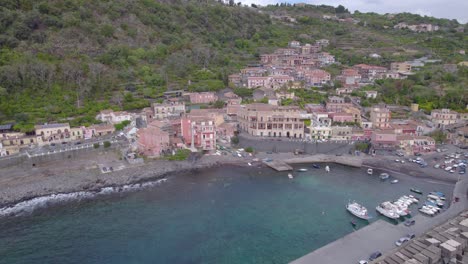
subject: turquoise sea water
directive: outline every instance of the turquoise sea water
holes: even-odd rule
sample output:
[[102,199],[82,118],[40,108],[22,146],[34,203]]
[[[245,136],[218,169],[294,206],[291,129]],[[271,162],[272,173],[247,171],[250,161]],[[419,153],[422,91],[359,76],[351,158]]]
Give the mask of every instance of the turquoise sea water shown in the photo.
[[348,200],[355,200],[366,206],[375,217],[371,222],[381,218],[376,215],[375,208],[379,202],[395,199],[404,194],[409,194],[409,187],[416,187],[426,192],[436,190],[450,194],[454,186],[413,179],[400,179],[400,183],[381,182],[377,177],[367,175],[364,170],[335,165],[331,165],[331,173],[310,168],[308,172],[294,172],[295,178],[291,180],[287,178],[286,173],[278,173],[266,168],[247,168],[225,167],[172,176],[164,184],[139,192],[108,196],[97,200],[70,203],[35,212],[29,216],[0,219],[0,263],[158,263],[286,263],[304,255],[354,230],[350,223],[353,218],[358,224],[357,229],[366,226],[366,222],[352,217],[344,208]]

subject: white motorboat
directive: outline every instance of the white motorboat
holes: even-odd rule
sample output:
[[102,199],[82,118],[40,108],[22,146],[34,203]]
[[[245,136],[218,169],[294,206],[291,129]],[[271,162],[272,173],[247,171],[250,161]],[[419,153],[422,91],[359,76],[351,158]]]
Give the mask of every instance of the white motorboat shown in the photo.
[[300,172],[306,172],[309,170],[306,168],[301,168],[297,170]]
[[372,175],[373,173],[373,169],[371,168],[370,167],[367,171],[368,176],[369,175]]
[[293,175],[290,173],[288,173],[288,177],[289,179],[293,179]]
[[392,204],[392,205],[395,211],[401,216],[405,216],[411,213],[409,212],[411,211],[409,211],[407,206],[403,204],[395,203]]
[[346,209],[352,214],[359,218],[366,220],[367,220],[371,217],[369,217],[367,208],[361,205],[356,202],[351,202],[346,205]]
[[392,180],[390,182],[391,184],[395,184],[399,182],[399,180],[397,179]]
[[435,214],[433,211],[423,206],[423,207],[419,209],[420,212],[427,215],[432,216]]
[[400,218],[400,216],[395,210],[393,206],[390,202],[387,201],[380,204],[376,207],[376,210],[381,214],[391,219],[396,219]]

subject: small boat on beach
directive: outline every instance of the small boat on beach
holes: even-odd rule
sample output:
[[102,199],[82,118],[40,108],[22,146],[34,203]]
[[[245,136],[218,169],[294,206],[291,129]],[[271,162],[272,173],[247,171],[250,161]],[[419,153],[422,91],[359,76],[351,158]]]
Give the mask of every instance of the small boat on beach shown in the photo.
[[330,171],[330,167],[328,165],[325,167],[325,170],[328,174]]
[[410,188],[410,192],[411,191],[418,194],[423,194],[423,192],[419,190],[414,188]]
[[312,167],[316,169],[319,169],[321,167],[317,164],[313,164]]
[[301,168],[296,171],[302,172],[306,172],[309,170],[306,168]]
[[373,169],[371,168],[370,167],[367,171],[368,176],[369,175],[372,175],[373,173]]
[[367,220],[371,217],[368,214],[368,209],[356,202],[349,202],[346,206],[347,211],[348,211],[355,216],[362,219]]
[[387,173],[381,173],[379,177],[381,180],[385,180],[389,178],[389,174]]
[[293,175],[290,173],[288,173],[288,177],[289,179],[293,179]]
[[392,180],[390,182],[391,184],[395,184],[399,182],[399,180],[397,179]]

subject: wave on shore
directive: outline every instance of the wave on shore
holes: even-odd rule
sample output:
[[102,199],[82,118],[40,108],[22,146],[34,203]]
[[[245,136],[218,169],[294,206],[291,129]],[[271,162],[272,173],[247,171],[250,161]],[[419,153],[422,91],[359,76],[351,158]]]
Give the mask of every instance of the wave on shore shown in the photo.
[[96,191],[83,191],[68,193],[61,193],[38,197],[23,201],[11,206],[0,208],[0,217],[11,216],[18,216],[30,214],[36,210],[42,208],[52,205],[65,202],[81,200],[93,198],[99,196],[115,193],[130,192],[158,185],[168,180],[164,178],[156,181],[126,185],[118,187],[104,187]]

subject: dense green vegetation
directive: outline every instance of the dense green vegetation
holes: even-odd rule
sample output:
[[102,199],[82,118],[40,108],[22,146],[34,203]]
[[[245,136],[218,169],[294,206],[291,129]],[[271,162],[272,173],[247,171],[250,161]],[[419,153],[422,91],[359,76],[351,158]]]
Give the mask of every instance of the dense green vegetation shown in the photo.
[[[157,99],[167,90],[182,89],[193,91],[218,91],[228,86],[227,76],[244,66],[258,63],[259,53],[271,52],[274,48],[286,46],[288,41],[295,39],[304,42],[310,42],[322,38],[330,39],[331,44],[326,50],[337,56],[342,63],[351,65],[363,62],[385,65],[394,60],[403,60],[425,54],[451,62],[467,60],[466,56],[455,53],[460,49],[468,50],[467,34],[458,32],[454,29],[460,26],[456,21],[430,18],[407,14],[402,14],[390,19],[384,15],[356,13],[352,15],[361,21],[357,25],[335,21],[323,21],[322,14],[336,14],[341,18],[347,18],[351,16],[345,7],[316,6],[296,7],[289,5],[281,5],[262,8],[262,14],[255,8],[247,8],[234,4],[223,5],[213,0],[202,1],[126,0],[2,0],[0,4],[0,123],[15,122],[15,128],[25,131],[31,131],[36,122],[66,121],[73,125],[87,125],[97,122],[94,118],[101,109],[128,110],[144,108]],[[425,96],[384,99],[397,102],[424,101],[432,107],[443,105],[461,107],[454,97],[463,86],[457,82],[465,77],[455,76],[455,83],[443,78],[442,98],[448,102],[435,102],[430,88]],[[391,27],[400,21],[415,22],[431,22],[442,26],[441,32],[418,34],[403,30],[395,30]],[[323,94],[298,91],[299,106],[309,102],[321,102],[324,98]],[[297,22],[293,23],[270,17],[286,14],[295,18]],[[429,81],[412,79],[405,86],[417,85],[424,86]],[[251,97],[251,92],[238,87],[234,92],[244,97]],[[386,84],[379,84],[384,94],[393,94]],[[382,55],[382,59],[372,59],[367,56],[373,51]],[[341,67],[330,67],[330,71],[335,75]],[[434,79],[430,84],[439,82]]]

